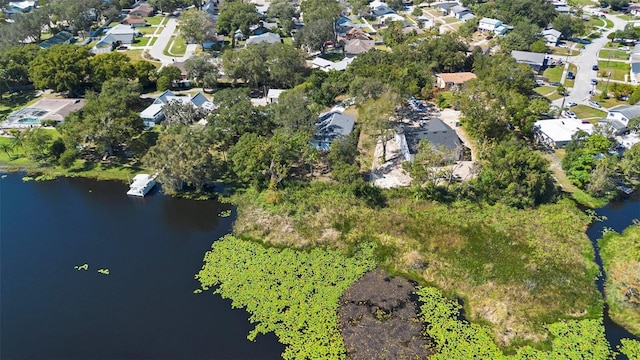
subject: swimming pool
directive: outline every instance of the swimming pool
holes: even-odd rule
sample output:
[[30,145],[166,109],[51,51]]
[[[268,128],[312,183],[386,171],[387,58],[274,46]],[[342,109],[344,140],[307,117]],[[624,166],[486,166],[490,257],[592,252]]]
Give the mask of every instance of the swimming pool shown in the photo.
[[20,123],[25,124],[40,124],[40,120],[35,118],[22,118],[24,119],[20,119],[16,122]]

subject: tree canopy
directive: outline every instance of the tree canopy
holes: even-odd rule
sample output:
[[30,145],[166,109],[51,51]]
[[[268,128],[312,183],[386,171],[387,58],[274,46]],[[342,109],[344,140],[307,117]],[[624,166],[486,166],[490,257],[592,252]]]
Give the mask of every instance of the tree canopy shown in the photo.
[[76,94],[82,91],[83,86],[86,82],[91,72],[91,63],[89,59],[91,54],[87,48],[69,44],[53,46],[49,49],[41,51],[38,54],[29,64],[29,75],[36,88],[41,89],[52,89],[58,92],[68,92],[71,94]]

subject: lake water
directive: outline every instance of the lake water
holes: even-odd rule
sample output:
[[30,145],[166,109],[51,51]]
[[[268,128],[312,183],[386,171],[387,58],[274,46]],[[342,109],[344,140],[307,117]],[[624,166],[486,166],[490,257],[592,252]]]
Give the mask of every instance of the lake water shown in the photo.
[[[245,311],[231,308],[230,302],[210,293],[192,294],[199,284],[193,277],[201,267],[204,254],[214,240],[230,231],[233,217],[219,218],[217,214],[230,207],[213,201],[190,201],[171,198],[158,194],[142,199],[126,197],[127,184],[79,179],[59,179],[52,181],[23,183],[21,174],[10,174],[0,182],[0,359],[279,359],[284,348],[273,334],[258,337],[255,343],[245,339],[252,326]],[[76,271],[73,266],[89,263],[89,271]],[[109,276],[98,273],[98,268],[109,268]]]
[[[230,231],[233,217],[219,218],[218,213],[231,208],[213,201],[192,201],[170,198],[157,193],[143,199],[126,197],[127,184],[81,179],[60,179],[44,182],[23,182],[20,174],[11,174],[0,180],[0,359],[279,359],[284,348],[273,334],[258,337],[255,343],[245,339],[252,327],[244,310],[232,310],[230,302],[210,293],[192,294],[199,284],[193,277],[201,267],[204,254],[214,240]],[[597,210],[598,215],[606,215],[607,221],[594,223],[587,233],[592,240],[599,238],[604,226],[620,232],[640,216],[640,193],[631,198]],[[631,337],[629,333],[605,317],[606,336],[615,346],[621,337]],[[73,266],[89,263],[89,271],[77,271]],[[98,274],[98,268],[109,268],[110,275]]]

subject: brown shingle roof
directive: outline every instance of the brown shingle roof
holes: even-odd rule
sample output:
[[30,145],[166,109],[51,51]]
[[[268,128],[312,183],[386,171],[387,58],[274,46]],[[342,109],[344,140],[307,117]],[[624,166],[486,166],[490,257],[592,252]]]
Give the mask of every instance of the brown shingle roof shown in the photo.
[[477,78],[477,76],[470,72],[459,72],[455,73],[440,73],[435,75],[441,78],[445,83],[462,84],[467,81]]

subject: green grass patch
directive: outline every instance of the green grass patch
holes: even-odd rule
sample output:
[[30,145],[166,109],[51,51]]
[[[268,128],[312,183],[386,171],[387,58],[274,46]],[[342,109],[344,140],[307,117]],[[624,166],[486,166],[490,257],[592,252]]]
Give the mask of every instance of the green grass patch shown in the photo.
[[156,32],[157,28],[158,27],[152,27],[146,26],[148,27],[142,27],[136,28],[136,30],[143,34],[148,35],[154,34]]
[[564,70],[564,66],[555,66],[553,67],[548,67],[543,73],[543,77],[547,78],[549,82],[560,82]]
[[159,25],[165,22],[168,18],[167,18],[163,16],[156,15],[156,16],[149,17],[145,18],[145,19],[149,25]]
[[580,104],[570,109],[576,114],[578,118],[583,119],[600,119],[606,117],[606,112],[589,106]]
[[640,224],[635,224],[626,229],[622,234],[611,231],[607,231],[599,241],[600,250],[607,278],[605,286],[606,300],[610,307],[610,315],[615,322],[622,325],[635,335],[640,337],[640,276],[637,275],[640,268]]
[[624,14],[622,15],[618,15],[618,19],[619,18],[623,20],[629,21],[636,20],[639,18],[633,15],[628,14]]
[[168,43],[163,53],[168,56],[184,56],[186,49],[187,45],[185,39],[180,35],[172,36],[172,40]]
[[133,46],[147,46],[148,43],[150,39],[149,37],[139,37],[138,39],[137,37],[132,45]]
[[568,56],[566,55],[572,56],[579,55],[579,50],[560,47],[553,47],[551,48],[552,54],[560,56]]
[[284,38],[283,39],[283,43],[289,45],[294,45],[293,38],[291,37],[286,37]]
[[612,21],[608,19],[604,19],[606,28],[613,28],[614,26],[613,22]]
[[613,60],[626,60],[630,57],[628,53],[624,51],[607,49],[602,49],[599,53],[599,58],[602,59],[609,59],[609,58]]
[[605,78],[609,77],[609,72],[611,72],[611,80],[617,80],[624,81],[630,70],[630,66],[627,62],[615,61],[599,60],[598,65],[600,69],[598,72],[598,76]]
[[150,43],[149,41],[148,46],[153,46],[155,43],[157,39],[157,37],[153,36],[155,37],[151,37],[150,39]]

